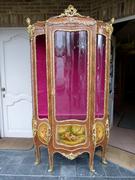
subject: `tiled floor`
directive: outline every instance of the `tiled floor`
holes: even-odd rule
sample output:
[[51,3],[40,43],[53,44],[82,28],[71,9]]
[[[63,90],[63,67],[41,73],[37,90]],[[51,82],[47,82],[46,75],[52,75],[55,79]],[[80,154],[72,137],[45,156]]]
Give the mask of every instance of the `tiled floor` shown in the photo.
[[99,156],[95,156],[95,166],[96,174],[91,174],[88,167],[88,155],[84,154],[75,159],[76,160],[71,161],[65,158],[59,154],[56,154],[54,158],[54,172],[49,174],[48,169],[48,159],[47,150],[43,148],[42,151],[42,160],[40,164],[41,165],[35,166],[34,163],[34,151],[33,149],[28,151],[0,151],[0,180],[87,180],[92,179],[96,180],[117,179],[135,179],[135,172],[132,172],[118,166],[110,162],[106,165],[101,164]]

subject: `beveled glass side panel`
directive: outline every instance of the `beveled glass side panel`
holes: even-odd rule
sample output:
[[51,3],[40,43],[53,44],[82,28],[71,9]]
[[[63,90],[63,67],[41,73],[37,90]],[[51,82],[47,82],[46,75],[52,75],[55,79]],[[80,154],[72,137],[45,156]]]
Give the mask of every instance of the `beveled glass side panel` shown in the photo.
[[54,46],[55,50],[54,54],[55,68],[55,92],[56,110],[55,108],[56,114],[56,119],[58,120],[75,119],[84,120],[86,119],[87,109],[87,64],[88,60],[87,49],[87,42],[88,36],[86,31],[78,31],[74,32],[62,31],[56,31],[54,34]]
[[96,84],[95,97],[95,117],[98,118],[103,118],[104,114],[104,105],[105,95],[104,97],[105,93],[105,54],[106,44],[106,40],[105,36],[101,35],[97,35],[97,40],[96,57],[96,82],[95,80]]
[[46,118],[48,117],[48,113],[47,98],[47,85],[46,68],[46,48],[45,39],[45,35],[40,35],[36,37],[36,66],[37,70],[36,68],[37,76],[37,95],[38,105],[37,103],[38,109],[38,117],[42,119],[42,118]]

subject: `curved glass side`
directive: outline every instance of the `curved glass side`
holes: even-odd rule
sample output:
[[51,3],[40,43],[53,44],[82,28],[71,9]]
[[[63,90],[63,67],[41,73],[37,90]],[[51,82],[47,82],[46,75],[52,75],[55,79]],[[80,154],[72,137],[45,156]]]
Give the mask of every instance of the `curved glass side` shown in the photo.
[[103,118],[104,116],[104,105],[105,95],[104,97],[105,93],[105,60],[106,44],[106,37],[102,35],[97,35],[97,39],[96,56],[96,81],[95,79],[96,84],[95,89],[96,87],[95,92],[95,118]]
[[38,117],[41,119],[46,118],[48,117],[48,113],[47,96],[47,81],[46,72],[47,74],[46,67],[46,52],[45,35],[38,35],[36,38],[36,69],[37,85],[37,97],[38,105],[37,103],[38,109]]

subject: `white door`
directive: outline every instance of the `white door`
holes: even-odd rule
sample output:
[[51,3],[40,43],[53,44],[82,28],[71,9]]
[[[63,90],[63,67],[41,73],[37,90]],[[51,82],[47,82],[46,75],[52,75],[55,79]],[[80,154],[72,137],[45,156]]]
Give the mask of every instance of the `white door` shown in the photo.
[[1,129],[0,129],[2,137],[32,137],[32,130],[31,126],[32,116],[31,83],[30,60],[30,49],[29,38],[25,28],[1,28],[0,31],[0,74],[1,82],[0,80],[1,90],[1,102],[0,102],[2,109],[0,125]]
[[112,37],[111,51],[110,66],[110,88],[109,103],[109,109],[110,123],[110,127],[114,126],[113,125],[113,121],[114,115],[113,117],[114,113],[114,88],[115,72],[115,39],[116,38]]

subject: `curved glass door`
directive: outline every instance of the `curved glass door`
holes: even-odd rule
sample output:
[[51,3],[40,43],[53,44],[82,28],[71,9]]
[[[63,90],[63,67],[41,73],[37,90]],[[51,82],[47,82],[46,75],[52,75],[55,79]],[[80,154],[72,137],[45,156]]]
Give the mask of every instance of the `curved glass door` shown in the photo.
[[37,69],[36,70],[37,86],[37,98],[38,104],[37,102],[38,110],[38,117],[41,119],[46,118],[48,117],[48,113],[47,96],[47,86],[46,69],[46,48],[45,39],[45,35],[38,35],[36,38],[36,65]]
[[96,87],[95,94],[95,118],[103,118],[104,116],[104,108],[105,92],[105,57],[106,41],[106,37],[102,35],[97,35],[97,40],[96,57],[96,81],[95,79],[96,84],[95,89]]
[[54,54],[55,70],[55,103],[56,119],[59,120],[66,120],[73,119],[84,120],[86,119],[87,111],[87,64],[88,60],[87,49],[87,40],[88,38],[87,31],[77,31],[73,32],[63,31],[55,31],[54,36],[54,46],[55,50]]

